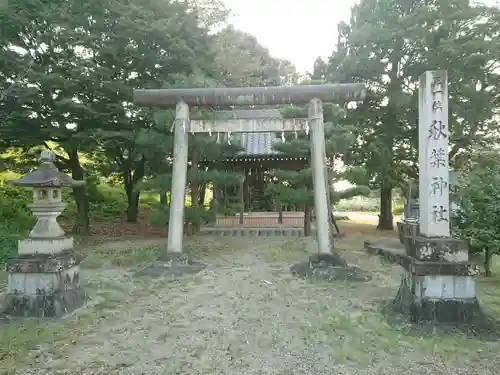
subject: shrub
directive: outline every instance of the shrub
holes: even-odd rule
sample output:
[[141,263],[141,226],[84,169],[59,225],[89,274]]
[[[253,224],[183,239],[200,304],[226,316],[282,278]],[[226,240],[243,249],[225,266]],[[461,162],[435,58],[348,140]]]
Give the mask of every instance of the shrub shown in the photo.
[[379,212],[380,208],[378,199],[359,199],[353,198],[355,199],[342,200],[334,207],[338,210],[354,212]]
[[[123,188],[100,184],[94,186],[90,183],[87,188],[87,192],[89,200],[89,207],[91,220],[98,221],[103,221],[110,218],[122,217],[126,211],[127,205],[126,195]],[[63,200],[68,203],[66,208],[61,216],[64,219],[72,219],[76,217],[77,213],[77,209],[72,190],[66,188],[63,192]]]
[[[203,223],[214,222],[216,218],[215,213],[211,210],[204,207],[185,207],[184,222],[190,222],[195,230],[198,230]],[[158,227],[166,226],[169,222],[169,210],[171,208],[167,205],[162,206],[158,205],[151,212],[148,219],[151,225]]]
[[401,203],[397,203],[393,204],[393,214],[396,215],[402,215],[404,212],[404,205]]
[[[378,198],[355,198],[351,199],[342,200],[337,204],[335,205],[335,209],[338,210],[352,212],[365,212],[376,213],[380,212],[380,202]],[[395,201],[393,204],[393,215],[399,215],[403,214],[404,210],[404,206],[402,202]]]
[[21,189],[4,184],[0,184],[0,263],[3,263],[13,257],[17,252],[17,241],[23,237],[33,226],[35,222],[35,218],[31,216],[25,205],[30,202],[32,198],[32,192],[28,189]]
[[96,186],[91,195],[89,192],[90,213],[92,219],[98,221],[110,218],[122,217],[127,209],[127,198],[124,189],[120,187],[117,187],[101,184]]
[[500,216],[500,155],[492,153],[481,153],[472,163],[470,171],[462,177],[458,184],[455,198],[458,204],[458,209],[453,218],[453,230],[459,236],[470,241],[472,252],[478,252],[484,251],[485,255],[484,265],[487,276],[491,275],[491,259],[494,254],[499,254],[500,250]]

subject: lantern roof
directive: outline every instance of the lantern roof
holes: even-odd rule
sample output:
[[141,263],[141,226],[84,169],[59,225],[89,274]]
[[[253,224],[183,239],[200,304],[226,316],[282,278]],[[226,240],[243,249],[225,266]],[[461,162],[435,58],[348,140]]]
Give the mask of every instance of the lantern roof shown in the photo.
[[82,186],[86,182],[74,180],[68,175],[58,170],[54,163],[55,159],[55,154],[49,150],[45,150],[41,152],[40,159],[40,164],[39,168],[27,174],[16,180],[9,181],[10,184],[18,186],[33,187],[73,187]]

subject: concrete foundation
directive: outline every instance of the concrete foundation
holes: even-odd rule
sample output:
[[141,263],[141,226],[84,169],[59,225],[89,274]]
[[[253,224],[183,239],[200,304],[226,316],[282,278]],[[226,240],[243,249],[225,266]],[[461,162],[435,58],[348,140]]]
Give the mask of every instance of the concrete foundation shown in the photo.
[[4,302],[3,313],[15,317],[60,317],[82,306],[85,300],[85,293],[80,286],[80,258],[69,250],[53,255],[42,254],[30,255],[20,255],[8,265],[8,289]]
[[412,322],[429,321],[434,321],[444,323],[460,323],[473,324],[483,317],[476,295],[474,281],[471,276],[415,276],[411,272],[403,271],[401,285],[393,302],[396,308],[408,316]]
[[[365,249],[370,253],[379,255],[388,260],[400,264],[403,268],[400,287],[393,301],[394,307],[402,313],[408,316],[411,322],[432,321],[441,323],[466,324],[474,324],[484,317],[477,299],[474,278],[479,272],[477,265],[468,261],[460,261],[454,262],[444,259],[449,251],[442,251],[440,261],[435,256],[433,261],[417,259],[409,254],[420,254],[414,249],[409,249],[396,244],[388,245],[365,242]],[[463,243],[459,246],[455,246],[458,241],[448,238],[427,240],[431,243],[438,243],[437,247],[445,249],[463,249]],[[409,241],[420,248],[420,244],[424,243],[425,239],[417,239],[417,241]],[[442,243],[448,241],[448,246]],[[407,237],[404,242],[408,243]]]

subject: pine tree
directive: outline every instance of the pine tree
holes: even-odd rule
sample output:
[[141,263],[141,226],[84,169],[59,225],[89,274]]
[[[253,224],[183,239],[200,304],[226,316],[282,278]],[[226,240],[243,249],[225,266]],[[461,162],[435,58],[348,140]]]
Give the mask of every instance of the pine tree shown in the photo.
[[[200,134],[189,134],[188,145],[188,161],[189,165],[187,181],[191,197],[191,205],[185,208],[185,222],[190,222],[196,231],[202,222],[214,220],[218,207],[216,203],[212,205],[213,210],[206,210],[204,206],[204,191],[208,185],[217,186],[236,186],[240,184],[239,173],[219,171],[207,166],[203,161],[219,160],[234,156],[242,149],[236,142],[232,144],[224,140],[219,143],[217,134]],[[151,179],[140,185],[143,188],[158,192],[160,196],[160,204],[156,206],[150,215],[149,220],[153,225],[162,226],[168,224],[170,204],[166,194],[171,190],[172,176],[172,162],[171,158],[174,142],[172,130],[175,119],[175,110],[170,110],[155,111],[155,127],[143,132],[137,139],[149,161]],[[207,78],[202,74],[186,77],[179,77],[177,85],[170,87],[214,87],[218,85],[215,81]],[[212,108],[192,107],[190,111],[190,118],[195,119],[210,120],[221,119],[221,114]]]
[[[340,160],[350,144],[354,141],[352,129],[346,126],[334,125],[336,119],[344,115],[344,110],[335,104],[324,104],[324,110],[326,142],[325,146],[328,166],[328,181],[330,193],[330,203],[332,207],[342,199],[347,199],[359,195],[368,195],[370,191],[366,186],[355,186],[343,191],[337,191],[333,189],[332,181],[338,181],[344,179],[343,173],[333,169],[335,161]],[[267,186],[267,193],[277,198],[281,204],[287,204],[304,208],[304,235],[311,235],[311,209],[314,205],[312,169],[310,164],[308,167],[299,171],[279,170],[274,170],[274,181]],[[275,144],[274,149],[290,157],[308,157],[311,153],[309,136],[305,134],[290,134],[285,137],[284,142]],[[307,108],[294,106],[289,106],[282,109],[283,117],[288,118],[307,118]]]

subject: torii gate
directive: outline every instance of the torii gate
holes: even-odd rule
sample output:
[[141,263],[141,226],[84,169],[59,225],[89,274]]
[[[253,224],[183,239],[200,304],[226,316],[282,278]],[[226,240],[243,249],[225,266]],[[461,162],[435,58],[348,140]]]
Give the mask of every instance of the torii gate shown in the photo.
[[[182,254],[183,244],[183,226],[188,156],[188,132],[197,133],[220,132],[224,133],[247,132],[268,132],[303,131],[310,129],[311,156],[313,173],[313,181],[318,247],[319,253],[332,253],[332,240],[329,234],[330,227],[329,206],[329,192],[325,183],[327,177],[325,165],[326,153],[322,102],[344,103],[354,101],[363,101],[366,93],[364,84],[323,84],[286,87],[201,88],[181,89],[144,89],[134,90],[133,101],[140,106],[163,107],[176,107],[176,116],[174,134],[174,158],[170,213],[168,233],[167,254],[176,255]],[[236,120],[202,121],[189,119],[189,106],[219,106],[301,104],[309,103],[308,121],[289,119],[251,120]]]

